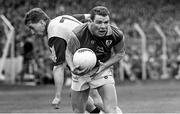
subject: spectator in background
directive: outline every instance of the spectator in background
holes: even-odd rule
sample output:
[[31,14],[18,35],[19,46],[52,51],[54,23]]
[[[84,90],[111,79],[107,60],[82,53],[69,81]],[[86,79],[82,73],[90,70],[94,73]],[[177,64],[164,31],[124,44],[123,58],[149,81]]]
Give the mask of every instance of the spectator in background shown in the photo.
[[27,63],[28,64],[31,59],[32,61],[33,55],[34,57],[34,53],[33,50],[34,52],[33,41],[30,39],[32,38],[26,38],[24,43],[23,50],[24,63],[26,64]]
[[132,63],[132,65],[131,69],[133,73],[136,77],[136,79],[142,79],[142,74],[141,67],[141,63],[140,54],[139,56],[138,52],[135,51],[132,55],[131,57],[132,61],[131,65]]
[[175,76],[175,79],[179,80],[180,78],[180,54],[179,52],[176,59],[177,61],[176,60],[177,66],[177,70],[176,68],[177,72]]
[[124,72],[124,74],[125,78],[129,79],[131,81],[135,81],[136,80],[136,76],[135,75],[132,71],[132,64],[129,62],[131,62],[129,56],[127,55],[125,55],[124,59],[122,61],[122,65]]
[[33,73],[31,65],[31,63],[34,57],[34,49],[33,42],[31,38],[26,38],[24,42],[23,49],[23,55],[22,53],[23,59],[23,66],[24,66],[22,71],[21,74],[21,83],[23,81],[24,77],[25,74],[29,74]]
[[2,57],[3,53],[3,44],[4,43],[0,42],[0,57]]

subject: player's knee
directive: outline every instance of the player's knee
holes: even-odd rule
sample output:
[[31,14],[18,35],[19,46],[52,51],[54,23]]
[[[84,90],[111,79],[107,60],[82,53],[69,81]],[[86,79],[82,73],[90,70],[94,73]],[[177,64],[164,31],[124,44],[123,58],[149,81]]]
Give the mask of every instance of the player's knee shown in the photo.
[[95,102],[94,100],[94,105],[99,108],[99,109],[104,110],[103,105],[103,104],[102,100],[96,100]]
[[84,109],[73,107],[73,112],[76,113],[84,113],[86,111]]
[[93,98],[94,104],[94,105],[102,110],[103,106],[103,102],[101,98],[102,97],[95,97]]
[[84,107],[80,107],[76,105],[72,105],[73,112],[76,113],[84,113],[85,112],[85,108]]
[[93,111],[90,112],[90,114],[96,114],[94,113],[99,114],[100,113],[100,109],[96,107]]
[[118,106],[108,106],[105,110],[106,113],[121,114],[123,114],[121,110]]
[[104,109],[105,113],[116,113],[116,106],[106,105],[105,104]]

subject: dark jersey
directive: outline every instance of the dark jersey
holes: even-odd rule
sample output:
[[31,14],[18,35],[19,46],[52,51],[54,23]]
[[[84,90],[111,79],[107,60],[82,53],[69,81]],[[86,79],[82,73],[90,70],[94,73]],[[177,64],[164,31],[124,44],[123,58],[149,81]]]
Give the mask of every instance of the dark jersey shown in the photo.
[[101,62],[105,62],[106,61],[110,58],[112,53],[111,52],[112,48],[117,44],[122,41],[123,41],[123,35],[121,31],[116,27],[112,26],[109,26],[108,31],[106,35],[107,36],[101,37],[97,37],[92,35],[88,28],[88,23],[86,24],[81,25],[77,27],[72,31],[76,34],[77,39],[71,39],[73,43],[78,41],[74,41],[77,40],[78,40],[79,44],[80,47],[76,47],[79,48],[89,48],[94,51],[97,56],[97,59],[101,61]]

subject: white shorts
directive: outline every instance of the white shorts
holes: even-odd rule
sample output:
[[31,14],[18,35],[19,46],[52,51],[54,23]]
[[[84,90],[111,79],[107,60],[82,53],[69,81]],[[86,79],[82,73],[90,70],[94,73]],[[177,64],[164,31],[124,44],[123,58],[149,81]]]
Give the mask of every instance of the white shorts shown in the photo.
[[72,82],[71,89],[75,91],[81,91],[85,90],[89,88],[96,88],[102,86],[106,84],[113,84],[115,83],[113,75],[113,72],[111,68],[109,68],[107,69],[100,74],[96,76],[91,77],[89,76],[80,76],[72,74]]

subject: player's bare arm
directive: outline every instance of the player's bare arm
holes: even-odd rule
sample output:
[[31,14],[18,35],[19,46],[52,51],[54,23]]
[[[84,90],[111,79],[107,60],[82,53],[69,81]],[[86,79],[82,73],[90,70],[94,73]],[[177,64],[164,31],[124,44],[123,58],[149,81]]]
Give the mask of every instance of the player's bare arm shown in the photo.
[[66,60],[69,67],[72,72],[74,72],[75,68],[76,70],[78,66],[75,66],[73,63],[73,55],[78,48],[80,48],[80,43],[75,35],[72,35],[72,37],[68,42],[66,52]]
[[75,67],[73,63],[73,55],[71,51],[67,48],[66,51],[66,60],[68,65],[70,69],[70,71],[73,71]]
[[53,60],[54,64],[53,72],[56,91],[55,99],[52,101],[52,105],[56,106],[55,107],[55,108],[59,108],[60,103],[61,99],[62,88],[63,86],[64,80],[64,76],[65,60],[65,52],[66,46],[67,44],[65,40],[59,37],[51,37],[48,42],[49,48],[50,46],[51,54],[51,59]]

